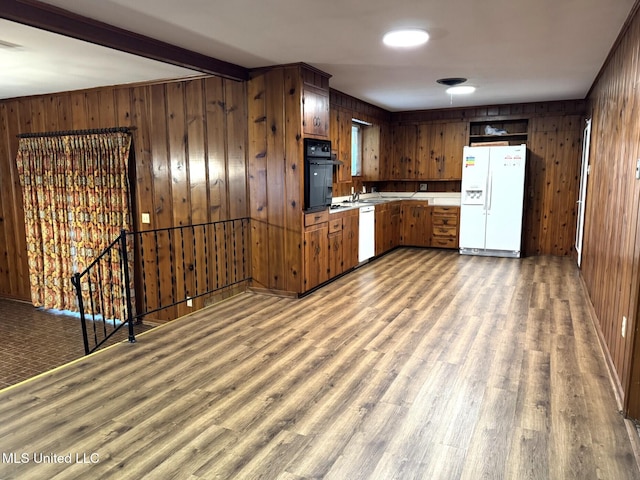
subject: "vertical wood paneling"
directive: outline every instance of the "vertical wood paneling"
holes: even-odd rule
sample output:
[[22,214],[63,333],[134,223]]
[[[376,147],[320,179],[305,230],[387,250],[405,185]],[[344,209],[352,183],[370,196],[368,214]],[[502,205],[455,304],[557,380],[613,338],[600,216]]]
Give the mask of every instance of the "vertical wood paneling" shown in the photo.
[[[4,292],[8,296],[19,296],[18,291],[19,285],[24,283],[18,276],[18,268],[16,264],[15,249],[15,230],[19,227],[18,223],[20,219],[16,214],[15,203],[11,201],[14,196],[11,171],[13,162],[0,162],[0,292]],[[0,107],[0,155],[4,158],[11,158],[11,152],[9,139],[12,133],[8,120],[9,105],[3,103]],[[22,203],[21,192],[17,192],[20,196],[20,206]],[[24,222],[21,227],[24,231]]]
[[[617,376],[626,411],[634,418],[640,418],[640,339],[636,332],[638,325],[640,286],[640,181],[635,178],[636,161],[640,155],[640,144],[638,140],[640,104],[637,83],[640,71],[638,58],[640,54],[640,17],[637,12],[609,58],[589,96],[589,110],[592,116],[592,132],[590,158],[591,170],[588,181],[585,233],[583,250],[582,273],[597,316],[601,332]],[[623,317],[627,318],[626,336],[622,336]]]
[[[245,154],[247,137],[246,128],[246,102],[243,84],[228,81],[225,89],[221,78],[212,77],[195,80],[145,85],[113,87],[1,101],[0,106],[0,282],[0,296],[30,300],[21,191],[15,166],[18,133],[125,126],[133,126],[133,146],[135,155],[134,226],[139,230],[186,225],[194,221],[203,222],[246,216],[247,206]],[[189,228],[184,237],[186,255],[184,269],[180,258],[183,239],[160,234],[158,252],[146,249],[147,284],[150,307],[170,304],[174,293],[184,296],[186,292],[172,292],[172,276],[187,276],[189,293],[195,292],[195,282],[191,266],[204,261],[202,252],[193,252],[193,235]],[[158,320],[175,318],[177,311],[174,307],[153,316]],[[141,226],[138,213],[151,213],[151,224]],[[211,278],[229,269],[209,265]],[[159,292],[157,271],[164,284]],[[199,275],[197,281],[200,286],[207,282]],[[227,190],[228,174],[234,186]],[[174,272],[170,265],[170,256],[174,257]],[[183,306],[181,313],[192,311]],[[205,303],[196,301],[196,308]],[[230,112],[224,112],[228,102]]]
[[[150,86],[150,123],[151,155],[153,159],[153,195],[154,209],[152,219],[152,224],[148,228],[166,228],[174,226],[173,211],[171,173],[171,167],[168,146],[167,104],[166,85],[160,84]],[[167,233],[161,232],[158,237],[157,268],[158,272],[163,272],[166,278],[173,278],[175,274],[172,264],[171,253],[173,249],[174,243]],[[172,303],[174,293],[172,289],[166,288],[160,290],[158,297],[158,305],[168,305]],[[164,320],[163,313],[169,317],[177,315],[176,309],[172,308],[155,316]],[[160,277],[152,279],[158,282]]]
[[269,244],[268,263],[270,272],[269,287],[278,290],[286,290],[284,281],[285,275],[284,249],[285,227],[285,182],[284,178],[285,172],[284,129],[285,122],[284,115],[284,73],[280,68],[267,74],[266,86],[267,96],[267,166],[268,176],[267,195],[269,236],[271,240]]
[[[167,126],[168,150],[170,162],[172,202],[174,215],[173,222],[175,226],[192,225],[191,213],[190,180],[186,149],[187,128],[185,114],[185,84],[177,82],[167,85]],[[187,229],[177,230],[173,241],[175,255],[176,295],[176,300],[183,300],[193,295],[194,289],[193,271],[188,267],[193,264],[192,252],[189,246],[191,242],[191,232]],[[190,311],[185,304],[181,304],[177,306],[178,317],[184,315]]]
[[[285,236],[284,240],[285,268],[284,291],[300,291],[303,282],[301,249],[303,224],[302,205],[304,201],[304,178],[302,122],[300,118],[302,90],[302,83],[300,69],[293,67],[284,70],[284,101],[285,129],[284,133],[285,163],[284,167],[285,183]],[[316,76],[316,82],[322,83],[321,78]]]
[[251,254],[252,274],[254,285],[265,288],[269,285],[269,270],[268,257],[263,254],[269,250],[267,184],[268,179],[267,164],[267,129],[265,76],[259,76],[249,81],[247,86],[248,118],[248,141],[249,189],[251,228]]
[[100,102],[101,98],[101,92],[96,90],[92,90],[85,93],[85,107],[87,116],[86,121],[87,128],[100,128],[100,122],[101,106]]
[[[206,152],[205,131],[205,114],[203,88],[203,81],[196,80],[185,82],[185,93],[187,140],[187,156],[189,164],[189,189],[192,224],[207,223],[208,202],[207,193],[207,173],[205,157]],[[206,283],[206,272],[204,268],[205,260],[205,251],[191,251],[192,261],[194,266],[193,273],[192,296]],[[200,228],[188,233],[190,239],[200,245],[204,245],[203,238],[203,232]],[[204,307],[204,298],[196,298],[194,302],[194,308],[198,309]]]
[[226,146],[225,141],[226,123],[223,79],[212,77],[205,80],[206,117],[207,131],[207,164],[209,188],[209,218],[213,221],[228,219],[227,183],[226,166]]
[[246,120],[247,116],[246,101],[246,91],[244,83],[228,80],[224,80],[225,97],[227,161],[228,183],[229,212],[229,218],[239,218],[248,216],[247,199],[246,140]]
[[[81,91],[82,92],[72,92],[70,97],[71,101],[72,125],[72,129],[84,129],[88,128],[89,122],[87,118],[87,111],[86,104],[85,93]],[[32,131],[37,131],[35,130],[29,130]]]
[[73,128],[73,124],[71,100],[69,94],[62,94],[55,97],[50,97],[52,106],[48,107],[48,111],[47,114],[49,118],[49,123],[47,129],[49,131],[54,131],[58,128],[62,130],[69,130]]
[[557,117],[539,117],[530,119],[528,144],[529,150],[525,197],[525,214],[523,230],[523,250],[529,255],[536,254],[571,255],[575,237],[576,205],[581,147],[581,116],[559,116]]

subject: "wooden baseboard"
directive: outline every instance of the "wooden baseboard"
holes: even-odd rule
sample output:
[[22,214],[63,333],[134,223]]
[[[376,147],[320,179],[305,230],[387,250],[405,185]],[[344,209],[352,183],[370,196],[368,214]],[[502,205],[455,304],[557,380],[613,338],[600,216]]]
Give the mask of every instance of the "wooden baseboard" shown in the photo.
[[273,289],[264,288],[256,287],[249,287],[248,290],[255,293],[281,297],[290,298],[298,298],[299,295],[295,292],[285,291]]
[[624,400],[625,394],[619,377],[616,370],[598,320],[598,318],[590,298],[588,290],[581,271],[580,271],[579,275],[582,288],[586,298],[588,299],[588,307],[591,318],[598,337],[598,342],[606,362],[607,369],[609,373],[609,377],[619,410],[626,416],[624,405]]

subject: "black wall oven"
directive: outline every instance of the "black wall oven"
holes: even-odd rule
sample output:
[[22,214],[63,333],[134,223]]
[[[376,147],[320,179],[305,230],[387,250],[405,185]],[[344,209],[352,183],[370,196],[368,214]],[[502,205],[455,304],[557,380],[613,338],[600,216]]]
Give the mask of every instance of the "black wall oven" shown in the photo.
[[331,205],[332,197],[333,167],[334,162],[331,157],[331,142],[327,140],[321,140],[304,138],[304,163],[305,173],[304,177],[305,181],[304,193],[305,199],[305,211],[315,211],[325,209]]

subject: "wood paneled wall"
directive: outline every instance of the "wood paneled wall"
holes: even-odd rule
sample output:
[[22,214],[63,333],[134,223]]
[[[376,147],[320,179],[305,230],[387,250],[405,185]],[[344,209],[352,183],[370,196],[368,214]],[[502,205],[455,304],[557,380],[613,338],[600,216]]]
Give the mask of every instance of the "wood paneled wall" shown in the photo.
[[[582,273],[598,318],[601,332],[617,375],[626,410],[633,418],[640,418],[640,335],[636,334],[639,323],[640,255],[640,180],[635,178],[636,163],[640,155],[640,93],[637,88],[640,71],[637,54],[640,47],[640,17],[637,12],[627,24],[628,28],[619,39],[589,96],[589,111],[592,117],[592,131],[590,155],[591,172],[588,178],[585,233],[582,266]],[[627,318],[626,337],[622,336],[623,317]]]
[[302,260],[303,205],[304,197],[302,117],[301,113],[302,83],[301,67],[291,66],[255,72],[248,84],[248,109],[250,192],[250,204],[253,282],[255,287],[282,292],[301,292],[303,279]]
[[[142,85],[112,87],[0,101],[0,287],[0,295],[30,301],[22,207],[22,196],[15,165],[19,133],[128,126],[133,126],[133,142],[135,153],[135,228],[142,230],[237,218],[248,216],[246,155],[247,133],[246,83],[211,77],[190,80]],[[150,225],[140,225],[139,218],[142,212],[151,214]],[[168,270],[167,260],[162,259],[161,272]],[[177,314],[187,313],[187,307],[179,307]],[[195,309],[203,302],[194,302]]]
[[577,211],[576,202],[578,195],[582,141],[583,115],[567,115],[560,116],[538,116],[530,118],[527,143],[529,151],[526,176],[525,210],[523,228],[523,250],[526,255],[572,255],[574,251]]

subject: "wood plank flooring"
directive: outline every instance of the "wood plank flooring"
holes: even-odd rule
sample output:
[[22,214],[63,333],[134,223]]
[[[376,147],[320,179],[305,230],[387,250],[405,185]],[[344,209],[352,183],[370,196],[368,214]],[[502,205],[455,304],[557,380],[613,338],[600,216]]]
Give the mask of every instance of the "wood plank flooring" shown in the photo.
[[120,344],[0,393],[0,478],[229,479],[554,479],[640,479],[628,434],[617,406],[575,265],[568,258],[536,257],[521,260],[458,256],[455,252],[400,248],[299,300],[246,293],[139,336],[137,344]]

